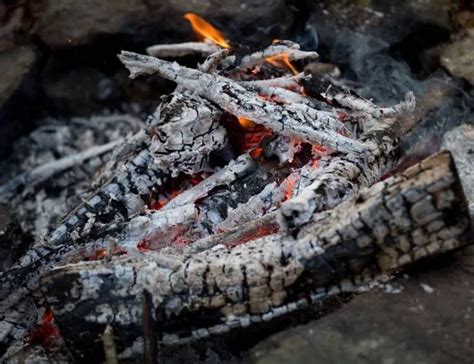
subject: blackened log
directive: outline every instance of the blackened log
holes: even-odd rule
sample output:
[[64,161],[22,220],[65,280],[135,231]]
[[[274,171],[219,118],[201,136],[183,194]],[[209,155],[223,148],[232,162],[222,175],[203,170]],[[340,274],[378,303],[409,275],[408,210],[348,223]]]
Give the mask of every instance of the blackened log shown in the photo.
[[181,344],[225,333],[302,309],[324,297],[344,291],[350,291],[382,274],[391,274],[418,260],[455,249],[471,242],[472,230],[465,197],[451,155],[446,151],[416,165],[400,175],[378,183],[335,209],[320,214],[318,220],[304,227],[296,237],[276,235],[266,237],[232,248],[220,247],[196,254],[183,260],[149,254],[138,259],[115,259],[111,261],[72,265],[55,269],[44,276],[41,287],[69,347],[81,358],[97,354],[94,343],[108,323],[117,328],[117,347],[119,351],[133,353],[130,347],[141,339],[142,291],[148,292],[151,298],[156,329],[161,334],[160,343],[166,345]]

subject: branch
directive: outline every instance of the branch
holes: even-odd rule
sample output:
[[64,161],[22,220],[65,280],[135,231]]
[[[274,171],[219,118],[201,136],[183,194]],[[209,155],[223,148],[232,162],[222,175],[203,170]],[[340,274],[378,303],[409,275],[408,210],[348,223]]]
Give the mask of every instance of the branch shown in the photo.
[[159,59],[130,52],[123,51],[118,57],[130,71],[130,77],[134,78],[140,74],[151,74],[156,73],[181,85],[218,105],[223,109],[238,117],[243,117],[251,120],[258,124],[262,124],[284,135],[301,139],[310,143],[323,144],[337,151],[346,152],[363,153],[368,151],[369,147],[359,141],[343,136],[337,132],[345,129],[342,123],[323,112],[310,115],[303,113],[298,106],[288,105],[282,106],[262,99],[256,94],[247,90],[234,81],[217,75],[209,75],[196,70],[180,66],[176,63],[167,62]]

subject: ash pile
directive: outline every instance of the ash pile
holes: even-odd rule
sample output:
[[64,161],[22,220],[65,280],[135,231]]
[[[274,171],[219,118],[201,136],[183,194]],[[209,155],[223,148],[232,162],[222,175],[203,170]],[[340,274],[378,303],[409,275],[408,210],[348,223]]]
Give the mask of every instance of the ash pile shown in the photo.
[[[0,189],[0,198],[26,216],[17,228],[32,232],[34,243],[18,242],[2,260],[0,303],[0,339],[5,360],[12,362],[48,360],[91,360],[156,362],[166,350],[249,331],[317,305],[338,295],[358,292],[377,282],[384,281],[415,262],[469,245],[472,234],[468,206],[451,153],[442,151],[393,174],[403,155],[403,144],[409,134],[446,94],[444,87],[433,87],[417,97],[411,92],[394,105],[378,105],[355,92],[331,73],[297,71],[306,63],[317,61],[318,53],[301,49],[297,43],[278,39],[264,49],[254,50],[227,41],[219,32],[201,18],[189,13],[187,17],[204,41],[150,46],[147,55],[124,51],[117,56],[133,77],[163,77],[177,85],[144,124],[132,117],[121,115],[96,120],[97,139],[90,145],[77,141],[85,134],[95,135],[92,127],[79,124],[35,134],[43,152],[51,134],[60,135],[61,144],[71,148],[50,152],[61,157],[45,162],[37,158],[21,166],[23,173],[6,178]],[[194,69],[164,59],[198,54],[207,58]],[[47,195],[49,183],[56,183],[54,194]]]

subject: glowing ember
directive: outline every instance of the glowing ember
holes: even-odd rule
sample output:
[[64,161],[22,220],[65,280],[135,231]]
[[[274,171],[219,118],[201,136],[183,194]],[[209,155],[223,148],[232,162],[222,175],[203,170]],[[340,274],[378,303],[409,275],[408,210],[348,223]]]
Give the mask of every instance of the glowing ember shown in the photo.
[[272,65],[277,67],[281,67],[282,65],[290,70],[295,75],[299,73],[297,70],[290,61],[288,53],[283,53],[274,56],[268,57],[265,60]]
[[321,145],[315,144],[313,144],[311,148],[312,148],[312,152],[313,156],[325,156],[329,154],[332,152],[325,147]]
[[252,121],[246,118],[242,117],[238,117],[238,121],[241,126],[246,129],[250,128],[255,125],[254,124]]
[[137,249],[142,252],[145,252],[150,250],[151,249],[150,247],[151,245],[149,240],[145,239],[142,239],[137,245]]
[[224,48],[230,48],[230,46],[227,42],[222,34],[215,28],[209,23],[205,20],[197,15],[192,13],[188,13],[183,16],[190,22],[194,32],[204,39],[207,39],[220,46]]
[[285,201],[293,197],[293,191],[300,177],[299,173],[295,172],[297,173],[293,173],[286,178],[283,183],[283,185],[285,189],[285,196],[283,200],[284,201]]
[[240,145],[240,150],[242,153],[255,148],[259,147],[260,143],[266,136],[270,136],[272,133],[272,131],[264,127],[265,126],[255,124],[255,125],[248,129],[246,131],[243,135],[242,141]]
[[29,342],[32,344],[38,344],[49,350],[60,345],[62,341],[59,331],[57,327],[54,323],[54,318],[53,313],[49,308],[43,315],[41,324],[30,331],[28,335]]
[[250,151],[249,154],[253,159],[258,159],[263,153],[263,148],[261,147],[256,147],[256,148]]

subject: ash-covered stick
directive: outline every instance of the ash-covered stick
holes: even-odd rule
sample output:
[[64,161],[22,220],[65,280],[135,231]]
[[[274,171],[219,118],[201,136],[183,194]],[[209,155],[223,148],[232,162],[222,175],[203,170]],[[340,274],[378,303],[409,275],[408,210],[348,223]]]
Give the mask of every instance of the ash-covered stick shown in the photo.
[[290,48],[286,45],[278,44],[271,45],[263,50],[255,52],[249,55],[243,56],[236,68],[236,70],[241,70],[251,68],[263,63],[267,61],[265,59],[280,56],[284,56],[288,61],[309,60],[314,60],[319,57],[318,53],[313,51],[301,51],[296,43],[293,43]]
[[371,144],[375,147],[372,154],[360,155],[350,154],[346,156],[337,155],[329,157],[325,157],[318,161],[318,165],[313,182],[293,198],[285,202],[281,207],[282,221],[286,227],[293,228],[302,226],[311,220],[316,213],[337,206],[340,202],[358,192],[361,188],[370,186],[375,182],[386,172],[395,167],[399,160],[401,155],[399,148],[400,142],[406,135],[426,114],[440,102],[447,91],[443,86],[434,87],[421,97],[413,113],[397,119],[386,119],[361,135],[360,139],[366,143]]
[[239,176],[256,167],[256,162],[246,154],[244,154],[224,167],[223,168],[194,186],[181,193],[164,206],[162,209],[167,210],[172,209],[192,203],[199,199],[204,197],[213,189],[218,186],[227,185],[239,178]]
[[122,143],[125,139],[121,138],[106,144],[92,147],[79,153],[48,162],[36,167],[17,176],[10,180],[6,185],[0,186],[0,202],[6,202],[21,188],[27,186],[30,188],[35,186],[49,179],[59,172],[62,172],[75,166],[83,163],[89,159],[96,157],[109,152]]
[[[287,103],[295,103],[304,105],[317,111],[329,108],[324,103],[318,100],[308,96],[305,96],[300,93],[289,90],[285,88],[269,86],[265,86],[260,84],[252,84],[245,82],[239,83],[246,88],[250,90],[267,96],[272,99],[276,99],[278,102]],[[313,110],[308,112],[314,112]]]
[[206,42],[186,42],[184,43],[170,44],[166,44],[154,45],[146,48],[146,52],[151,56],[168,58],[169,57],[181,57],[189,55],[201,55],[206,56],[216,52],[222,48],[212,43]]
[[340,86],[327,77],[323,78],[318,78],[311,76],[307,76],[301,81],[304,86],[305,91],[308,95],[328,103],[333,106],[345,108],[354,111],[360,111],[368,114],[376,118],[400,116],[411,113],[415,109],[416,101],[413,92],[407,93],[404,101],[390,107],[380,107],[376,105],[371,101],[364,98],[348,88]]
[[127,258],[67,266],[53,270],[43,278],[41,288],[55,315],[55,319],[74,353],[93,356],[96,343],[91,337],[101,335],[104,326],[111,321],[116,329],[117,347],[125,348],[142,335],[142,292],[149,294],[152,312],[157,313],[155,329],[160,329],[162,345],[183,344],[228,332],[234,328],[244,328],[257,322],[268,321],[299,309],[307,308],[312,303],[334,294],[351,291],[383,274],[390,274],[424,258],[453,250],[469,243],[472,230],[466,202],[451,156],[444,152],[411,168],[402,175],[382,182],[336,208],[321,215],[320,219],[302,229],[296,237],[273,235],[231,248],[221,246],[180,259],[163,261],[161,254],[148,254],[138,258]]
[[152,74],[156,73],[181,85],[218,105],[223,109],[238,117],[244,117],[257,123],[265,125],[279,133],[304,140],[310,143],[322,144],[338,151],[344,152],[363,153],[368,152],[369,146],[356,140],[343,136],[337,132],[345,129],[343,124],[326,113],[320,113],[310,116],[302,112],[297,106],[289,105],[282,106],[259,98],[257,94],[247,90],[235,82],[227,78],[216,75],[209,75],[193,69],[188,68],[152,57],[138,54],[131,52],[123,51],[118,57],[130,71],[130,77],[134,78],[141,74]]
[[271,87],[288,89],[294,91],[298,91],[303,89],[299,82],[305,77],[305,73],[300,73],[293,76],[288,76],[280,77],[269,79],[259,80],[239,81],[239,84],[245,87],[254,87],[252,86],[261,87]]
[[220,50],[214,53],[213,53],[207,57],[203,64],[198,64],[198,69],[203,72],[211,74],[215,72],[219,66],[224,60],[227,55],[229,54],[229,50],[227,49],[220,49]]

